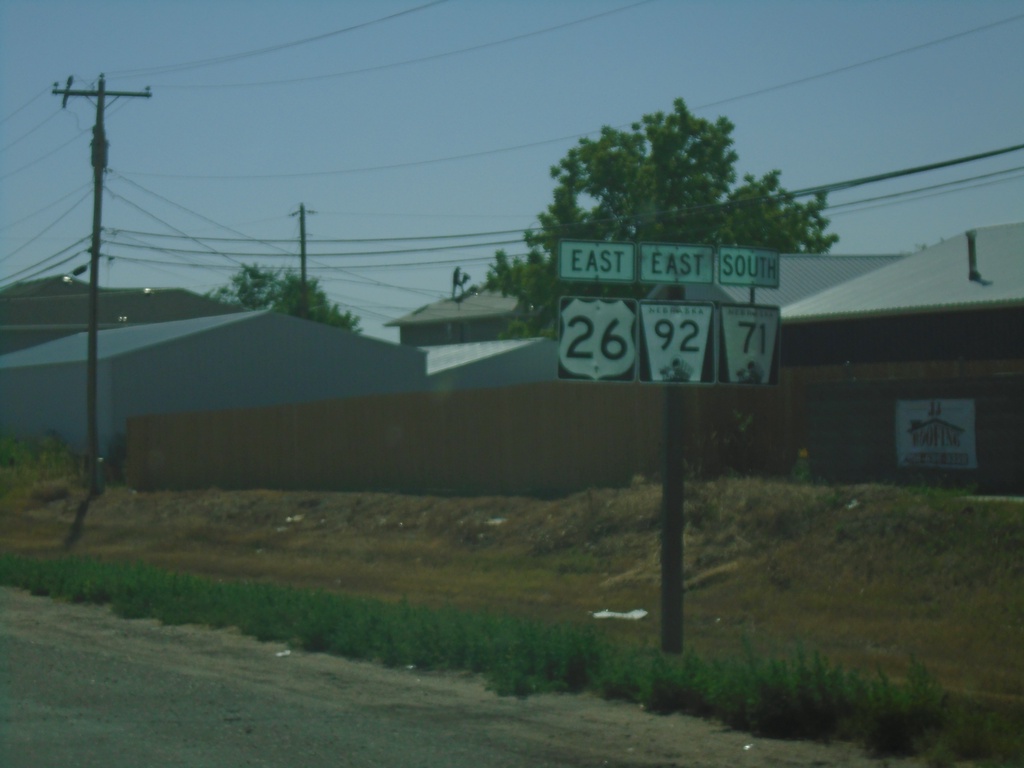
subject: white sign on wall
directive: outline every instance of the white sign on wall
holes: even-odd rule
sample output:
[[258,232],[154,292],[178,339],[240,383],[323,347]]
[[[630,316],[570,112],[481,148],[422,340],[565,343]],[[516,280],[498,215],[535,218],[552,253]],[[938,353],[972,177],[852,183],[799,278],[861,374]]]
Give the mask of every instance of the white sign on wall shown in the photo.
[[714,304],[708,302],[656,301],[640,301],[641,331],[641,349],[640,380],[646,382],[685,384],[711,384],[715,382]]
[[975,402],[971,399],[953,400],[930,400],[896,401],[896,442],[898,465],[902,467],[933,469],[977,469],[975,421]]

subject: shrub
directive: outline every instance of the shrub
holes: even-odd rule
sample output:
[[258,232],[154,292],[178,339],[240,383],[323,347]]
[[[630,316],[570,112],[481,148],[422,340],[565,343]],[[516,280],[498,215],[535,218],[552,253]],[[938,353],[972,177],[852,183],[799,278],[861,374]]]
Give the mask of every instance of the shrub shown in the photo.
[[824,739],[854,736],[879,755],[927,751],[935,764],[946,764],[952,755],[966,758],[1019,756],[1023,740],[1013,728],[989,713],[959,708],[952,717],[944,693],[923,667],[914,662],[904,684],[896,685],[881,673],[871,680],[833,665],[817,654],[796,653],[792,658],[763,660],[749,650],[739,659],[704,661],[691,653],[677,658],[649,649],[615,646],[587,626],[547,624],[447,608],[439,610],[247,582],[221,583],[197,576],[165,572],[143,564],[119,565],[74,558],[45,561],[0,554],[0,583],[75,602],[110,603],[114,611],[127,618],[152,617],[168,624],[195,623],[216,627],[233,626],[260,639],[291,643],[305,649],[375,660],[390,666],[469,670],[485,675],[490,688],[499,694],[522,696],[537,692],[595,690],[607,697],[637,701],[654,713],[677,712],[718,719],[730,726],[769,737]]
[[918,741],[931,731],[937,731],[944,725],[946,718],[945,696],[938,685],[922,666],[915,662],[910,668],[905,686],[894,686],[881,671],[878,680],[867,689],[861,709],[862,730],[866,746],[880,754],[909,754],[913,752]]

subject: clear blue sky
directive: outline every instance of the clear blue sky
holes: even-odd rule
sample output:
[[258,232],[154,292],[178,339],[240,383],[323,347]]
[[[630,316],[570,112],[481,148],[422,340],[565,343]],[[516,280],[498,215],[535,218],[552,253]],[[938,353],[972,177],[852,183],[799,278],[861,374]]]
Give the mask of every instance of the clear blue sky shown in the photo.
[[[92,211],[89,147],[96,106],[86,98],[72,97],[64,110],[51,85],[74,75],[76,88],[91,88],[105,72],[108,90],[137,91],[151,85],[153,98],[108,100],[106,119],[110,151],[103,225],[124,231],[105,245],[101,284],[112,287],[183,287],[202,293],[226,282],[242,261],[298,267],[298,206],[308,207],[309,267],[333,300],[361,317],[365,333],[395,341],[398,333],[382,324],[450,293],[452,270],[459,265],[479,282],[500,240],[511,254],[524,251],[519,235],[551,201],[550,169],[578,139],[608,125],[622,127],[682,97],[698,116],[732,120],[740,174],[781,169],[783,186],[793,189],[881,173],[1024,143],[1024,3],[1019,0],[921,1],[446,0],[155,0],[0,0],[0,282],[65,272],[86,261]],[[832,195],[831,230],[841,236],[834,254],[906,252],[977,227],[1024,220],[1024,151]],[[847,206],[842,204],[998,173],[1007,173],[900,197]],[[508,232],[461,239],[400,239]]]

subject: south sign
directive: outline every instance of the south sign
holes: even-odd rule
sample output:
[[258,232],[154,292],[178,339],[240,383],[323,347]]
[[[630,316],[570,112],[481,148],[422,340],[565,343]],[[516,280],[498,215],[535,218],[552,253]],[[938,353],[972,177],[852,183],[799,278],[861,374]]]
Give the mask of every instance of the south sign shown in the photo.
[[758,288],[779,288],[779,252],[767,249],[732,246],[720,246],[718,249],[719,283],[725,285]]
[[559,242],[558,275],[560,280],[573,281],[602,282],[635,282],[635,244],[630,242],[586,241],[572,241],[564,240]]

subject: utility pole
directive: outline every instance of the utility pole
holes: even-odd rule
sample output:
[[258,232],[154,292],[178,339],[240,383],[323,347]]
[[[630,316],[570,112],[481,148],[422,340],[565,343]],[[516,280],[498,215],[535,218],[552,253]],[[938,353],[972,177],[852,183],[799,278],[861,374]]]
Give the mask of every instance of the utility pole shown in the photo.
[[142,92],[106,91],[105,76],[100,74],[97,89],[72,89],[73,77],[69,77],[63,90],[55,82],[51,93],[63,96],[62,108],[66,107],[69,97],[73,96],[96,97],[96,120],[93,130],[91,160],[93,169],[94,189],[93,224],[91,244],[88,326],[87,395],[87,467],[90,497],[98,496],[102,491],[100,471],[97,417],[97,366],[98,298],[99,264],[102,220],[102,204],[103,176],[107,166],[108,145],[104,124],[105,101],[107,97],[152,97],[149,88]]
[[[308,298],[306,268],[306,209],[303,203],[300,203],[299,210],[290,214],[293,216],[298,215],[300,226],[300,259],[301,263],[300,278],[300,317],[304,319],[308,319]],[[315,211],[309,211],[310,214],[315,213]]]

